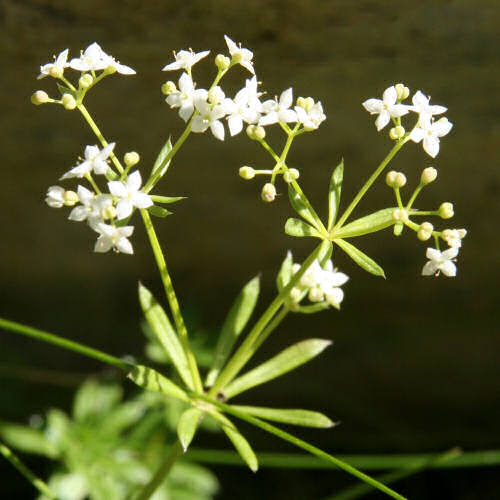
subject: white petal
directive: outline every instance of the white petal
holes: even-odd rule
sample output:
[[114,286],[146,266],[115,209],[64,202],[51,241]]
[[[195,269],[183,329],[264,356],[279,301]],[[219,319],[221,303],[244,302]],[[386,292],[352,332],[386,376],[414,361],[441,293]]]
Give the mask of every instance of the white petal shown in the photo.
[[413,142],[418,143],[424,138],[426,134],[425,130],[419,127],[417,127],[412,130],[410,134],[410,138]]
[[279,106],[282,108],[290,108],[293,102],[293,90],[294,89],[290,88],[284,91],[283,91],[280,97],[279,102]]
[[186,102],[180,107],[179,111],[179,115],[186,123],[194,112],[194,107],[192,103],[193,102]]
[[193,91],[194,89],[194,85],[191,77],[185,72],[184,72],[179,79],[179,86],[180,90],[184,93],[189,93]]
[[82,221],[86,219],[89,213],[89,208],[85,206],[81,205],[78,205],[71,211],[69,216],[68,217],[69,220],[76,221]]
[[451,277],[455,277],[457,271],[456,266],[451,260],[447,260],[440,266],[440,270],[442,271],[445,276]]
[[109,251],[112,247],[113,246],[111,240],[102,234],[101,236],[99,236],[95,244],[94,248],[94,252],[100,253],[104,253]]
[[259,125],[261,126],[265,126],[273,124],[278,122],[278,113],[274,111],[272,111],[266,115],[262,116],[259,121]]
[[127,180],[126,182],[126,186],[130,192],[135,192],[139,190],[142,182],[141,176],[139,171],[137,170],[131,174],[129,175]]
[[225,134],[223,125],[221,121],[216,120],[211,123],[210,126],[212,132],[215,137],[223,142]]
[[150,196],[145,193],[139,192],[134,194],[133,198],[133,202],[136,207],[142,209],[147,208],[153,205],[153,201],[151,200]]
[[333,306],[338,308],[344,297],[344,292],[339,288],[333,288],[330,293],[326,295],[326,298],[329,303]]
[[449,260],[454,258],[457,257],[457,256],[459,252],[459,248],[457,247],[453,247],[443,251],[441,255],[443,259],[447,259]]
[[133,234],[134,230],[134,226],[124,226],[117,229],[117,230],[120,237],[124,237],[128,238],[129,237]]
[[123,237],[118,240],[115,245],[118,250],[123,253],[128,254],[133,254],[133,248],[130,242],[127,238]]
[[409,112],[410,108],[409,106],[402,104],[396,104],[392,106],[391,105],[390,112],[391,116],[396,118],[405,115]]
[[394,86],[391,86],[384,91],[383,96],[383,100],[384,104],[391,105],[395,104],[397,100],[397,92]]
[[243,126],[243,122],[242,118],[238,115],[233,115],[235,116],[230,116],[228,119],[228,125],[230,132],[231,136],[232,136],[236,135],[242,131]]
[[193,118],[193,120],[191,126],[191,130],[196,133],[202,133],[206,131],[209,125],[209,121],[205,119],[199,115],[198,115]]
[[423,141],[423,148],[426,153],[433,158],[435,158],[439,152],[440,146],[439,140],[438,138],[433,136],[425,135]]
[[426,253],[426,257],[431,260],[436,261],[441,259],[441,252],[438,250],[434,248],[427,248]]
[[428,261],[424,266],[422,270],[422,274],[423,276],[427,276],[434,275],[435,274],[437,270],[437,266],[436,265],[433,261]]
[[295,111],[290,109],[281,109],[279,113],[279,120],[286,123],[295,122],[297,121],[297,115]]
[[235,43],[226,35],[224,35],[225,40],[229,51],[231,55],[239,50],[239,49]]
[[428,104],[429,99],[419,90],[414,94],[414,95],[412,99],[412,103],[416,106],[418,107],[425,106]]
[[122,199],[116,204],[117,219],[120,220],[127,218],[132,212],[133,208],[133,204],[131,200],[127,199]]
[[385,110],[382,110],[377,118],[375,124],[378,132],[379,131],[381,130],[389,123],[390,119],[390,115],[388,111],[384,109]]
[[109,182],[108,183],[108,188],[111,194],[114,196],[122,198],[127,196],[128,195],[128,191],[124,184],[120,181],[111,181]]
[[436,134],[438,137],[442,137],[448,134],[454,125],[445,118],[441,118],[433,124],[433,130]]
[[383,103],[381,100],[377,99],[371,98],[362,103],[363,107],[369,112],[372,114],[376,114],[380,113],[383,108]]

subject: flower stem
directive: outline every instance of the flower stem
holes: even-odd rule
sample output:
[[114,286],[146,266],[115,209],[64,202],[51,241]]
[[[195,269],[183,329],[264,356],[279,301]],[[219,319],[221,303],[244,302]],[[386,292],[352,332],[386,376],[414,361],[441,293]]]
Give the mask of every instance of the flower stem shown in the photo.
[[98,350],[88,347],[76,342],[68,340],[53,334],[11,321],[0,318],[0,328],[40,340],[78,353],[90,357],[107,364],[112,365],[127,372],[134,368],[132,364]]
[[140,210],[150,242],[165,290],[166,296],[169,303],[179,337],[188,362],[189,369],[191,373],[194,385],[194,389],[199,392],[202,392],[203,388],[197,364],[189,344],[188,334],[173,285],[172,281],[167,268],[165,258],[148,212],[144,209]]
[[169,453],[159,467],[154,475],[139,494],[135,500],[148,500],[167,477],[176,460],[182,455],[183,451],[182,446],[178,439],[171,448]]

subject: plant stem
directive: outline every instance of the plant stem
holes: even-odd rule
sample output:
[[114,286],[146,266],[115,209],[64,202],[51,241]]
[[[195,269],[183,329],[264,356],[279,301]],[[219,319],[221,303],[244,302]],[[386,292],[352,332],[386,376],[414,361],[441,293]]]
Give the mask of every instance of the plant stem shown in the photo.
[[290,310],[285,306],[268,324],[262,331],[252,347],[252,354],[255,353],[262,344],[269,336],[279,325],[288,314]]
[[25,325],[0,318],[0,328],[40,340],[78,353],[116,367],[127,372],[134,368],[132,364],[98,350],[86,346],[76,342],[65,339],[56,335],[33,328]]
[[139,494],[135,500],[148,500],[154,493],[159,486],[164,482],[176,460],[182,455],[183,451],[182,446],[178,439],[171,448],[169,453],[159,467],[154,475]]
[[41,493],[47,497],[52,500],[57,500],[56,496],[52,492],[47,485],[30,470],[20,460],[9,448],[4,445],[0,443],[0,453]]
[[187,358],[189,369],[191,373],[194,385],[194,389],[198,392],[202,392],[203,388],[197,364],[189,344],[188,334],[173,285],[172,281],[167,268],[165,258],[148,212],[144,209],[140,210],[150,242],[165,290],[166,295],[174,320],[181,344]]
[[364,195],[382,172],[387,165],[394,157],[403,146],[410,139],[409,136],[397,142],[388,154],[363,186],[337,222],[332,231],[340,229],[349,216],[358,204]]

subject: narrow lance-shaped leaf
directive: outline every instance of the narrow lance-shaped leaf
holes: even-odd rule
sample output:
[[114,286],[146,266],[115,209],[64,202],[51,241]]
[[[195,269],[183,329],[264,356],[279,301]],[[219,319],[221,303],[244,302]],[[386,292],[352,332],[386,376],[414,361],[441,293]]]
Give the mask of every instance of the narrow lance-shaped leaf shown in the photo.
[[171,197],[158,195],[150,195],[150,197],[155,203],[170,204],[187,198],[183,196],[181,196]]
[[385,274],[382,268],[373,260],[353,245],[342,239],[337,239],[333,241],[339,246],[361,267],[368,272],[376,276],[380,276],[385,278]]
[[293,345],[287,348],[277,355],[243,375],[237,378],[224,389],[224,394],[228,399],[253,387],[260,385],[278,377],[292,370],[314,358],[333,342],[321,339],[309,339]]
[[295,190],[291,184],[288,184],[288,193],[290,202],[292,206],[299,215],[317,229],[319,229],[317,222],[317,217],[309,208],[303,195],[295,191]]
[[332,174],[329,187],[329,192],[328,201],[329,207],[328,226],[327,228],[329,232],[333,228],[338,212],[340,202],[341,192],[341,188],[343,180],[343,175],[344,165],[342,160],[340,164],[335,168]]
[[231,441],[241,457],[253,472],[258,471],[258,461],[256,456],[249,443],[228,418],[218,412],[213,411],[211,414],[220,424],[222,429]]
[[141,365],[136,365],[128,375],[131,380],[139,386],[147,390],[160,393],[186,402],[190,402],[188,395],[178,386],[160,373],[148,367]]
[[279,409],[263,407],[232,405],[231,406],[235,409],[244,413],[260,418],[271,421],[300,426],[319,428],[328,428],[332,427],[336,424],[326,416],[318,412],[300,409]]
[[204,413],[203,411],[197,408],[190,408],[183,412],[179,419],[177,427],[177,433],[185,453],[189,446],[195,434],[197,428],[199,424]]
[[386,209],[380,210],[364,217],[358,219],[336,230],[334,234],[334,238],[347,238],[356,237],[382,230],[393,225],[395,222],[392,215],[394,211],[398,207],[392,207]]
[[289,250],[282,264],[279,272],[277,276],[276,282],[277,288],[279,292],[288,284],[292,276],[293,257],[291,252]]
[[10,446],[22,452],[42,455],[54,459],[60,455],[56,445],[46,437],[42,431],[26,426],[10,423],[2,422],[0,425],[0,437]]
[[171,137],[169,137],[165,144],[160,151],[152,169],[151,176],[156,175],[161,167],[161,171],[160,178],[164,176],[170,164],[170,160],[163,165],[165,159],[172,149]]
[[164,208],[157,205],[153,205],[147,208],[147,209],[149,213],[153,216],[164,218],[172,214],[172,212]]
[[314,228],[310,225],[299,219],[293,218],[289,218],[285,225],[285,234],[296,237],[313,237],[322,238],[321,234]]
[[157,302],[149,290],[141,284],[139,286],[139,298],[141,306],[147,321],[158,340],[164,348],[179,374],[186,385],[192,389],[194,387],[186,356],[174,329],[161,305]]
[[210,371],[207,376],[206,383],[207,386],[212,386],[225,363],[238,337],[246,325],[256,305],[260,289],[260,278],[257,276],[247,283],[242,290],[233,304],[226,318],[221,330],[216,347],[215,352],[214,361]]
[[69,94],[76,98],[76,94],[75,91],[58,83],[57,84],[58,89],[62,96],[65,94]]

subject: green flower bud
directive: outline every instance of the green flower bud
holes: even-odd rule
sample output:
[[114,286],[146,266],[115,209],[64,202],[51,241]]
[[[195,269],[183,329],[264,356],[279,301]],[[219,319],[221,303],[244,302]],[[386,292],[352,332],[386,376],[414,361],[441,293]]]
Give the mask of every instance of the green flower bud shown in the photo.
[[294,168],[290,168],[288,171],[290,174],[293,180],[297,180],[300,176],[300,172],[296,169]]
[[216,67],[220,70],[224,70],[228,68],[229,67],[231,62],[229,58],[226,56],[222,54],[218,54],[215,58],[215,63]]
[[114,206],[109,206],[102,210],[102,215],[105,220],[106,218],[106,220],[115,218],[117,214],[116,210]]
[[289,184],[294,180],[292,176],[289,171],[286,171],[283,175],[283,180],[288,184]]
[[253,140],[262,140],[265,138],[266,134],[265,129],[261,126],[253,125],[249,125],[246,130],[246,132],[249,138]]
[[396,175],[395,179],[394,184],[395,187],[399,188],[403,187],[406,183],[407,181],[406,177],[403,173],[399,172]]
[[428,222],[425,222],[421,224],[419,229],[417,233],[417,238],[421,241],[426,241],[431,238],[432,234],[432,232],[434,228],[432,224]]
[[395,186],[396,178],[398,174],[396,171],[389,171],[386,175],[386,184],[391,188]]
[[309,290],[308,297],[311,302],[320,302],[324,300],[324,294],[321,289],[322,288],[316,287],[314,287]]
[[79,202],[79,197],[77,193],[73,191],[69,190],[68,190],[63,193],[62,197],[64,201],[64,205],[67,206],[74,206],[75,204]]
[[397,126],[390,129],[389,134],[390,139],[395,140],[397,140],[403,137],[405,133],[405,128],[401,126]]
[[407,211],[403,209],[397,209],[393,211],[392,216],[393,220],[400,222],[406,222],[409,220]]
[[262,189],[261,196],[262,200],[269,203],[274,201],[274,200],[276,196],[276,189],[274,185],[270,183],[266,183],[263,187]]
[[51,76],[58,79],[62,77],[64,73],[64,69],[56,64],[52,66],[49,71],[50,76]]
[[239,176],[245,180],[249,180],[255,177],[255,171],[252,167],[246,166],[244,166],[239,169]]
[[50,99],[47,93],[41,90],[39,90],[32,94],[31,99],[32,104],[36,105],[40,105],[46,103],[50,101]]
[[294,302],[298,302],[300,300],[302,293],[302,291],[297,287],[293,287],[289,295],[290,299]]
[[138,153],[134,151],[130,152],[127,152],[124,156],[124,162],[126,166],[126,167],[130,168],[137,164],[140,160],[140,157]]
[[63,106],[68,110],[72,110],[76,108],[76,101],[74,97],[70,94],[66,93],[62,97],[61,101]]
[[442,219],[448,219],[453,217],[454,213],[453,204],[448,202],[443,202],[440,207],[438,211],[439,215]]
[[395,85],[398,100],[402,101],[408,98],[410,92],[408,87],[401,83],[399,83]]
[[423,171],[421,175],[421,183],[425,185],[430,183],[434,181],[437,177],[438,174],[436,169],[432,167],[428,167],[423,170]]
[[177,91],[177,89],[175,83],[172,81],[166,81],[161,87],[161,92],[165,95],[169,95]]
[[306,98],[300,96],[297,100],[297,106],[301,107],[308,111],[314,106],[314,99],[310,97]]
[[79,87],[84,88],[84,89],[88,88],[92,85],[93,81],[93,78],[91,74],[87,73],[86,73],[82,75],[79,80]]

